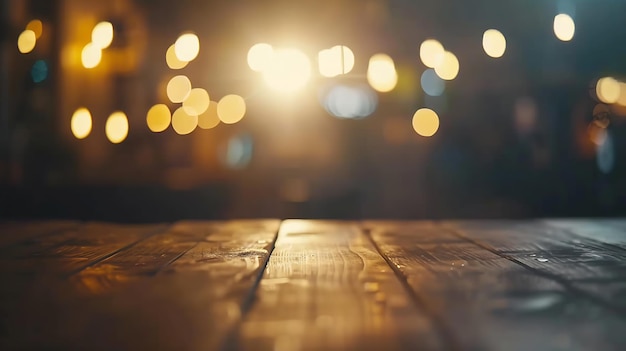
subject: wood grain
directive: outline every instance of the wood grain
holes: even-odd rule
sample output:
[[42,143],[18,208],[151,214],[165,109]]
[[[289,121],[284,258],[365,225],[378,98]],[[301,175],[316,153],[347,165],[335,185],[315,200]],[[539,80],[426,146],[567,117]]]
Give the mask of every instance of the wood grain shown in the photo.
[[[440,225],[430,222],[404,222],[387,223],[367,222],[363,225],[369,229],[372,237],[382,252],[406,278],[417,295],[442,319],[464,349],[489,350],[567,350],[612,349],[626,345],[619,331],[625,327],[623,319],[590,300],[568,289],[561,284],[507,258],[472,242]],[[452,227],[475,239],[491,243],[509,255],[523,255],[533,253],[543,244],[533,238],[517,241],[513,232],[519,223],[499,223],[490,221],[472,224],[449,222],[447,226]]]
[[248,304],[254,288],[267,259],[278,229],[279,220],[258,221],[208,222],[177,222],[166,230],[151,236],[65,279],[49,279],[49,275],[21,287],[22,295],[0,298],[0,349],[20,349],[111,350],[215,350],[220,349],[241,316],[243,307]]
[[240,327],[233,349],[248,350],[351,350],[441,349],[442,345],[438,332],[429,317],[417,308],[391,269],[356,225],[348,222],[330,222],[295,220],[288,220],[283,223],[273,252],[256,295],[256,301]]

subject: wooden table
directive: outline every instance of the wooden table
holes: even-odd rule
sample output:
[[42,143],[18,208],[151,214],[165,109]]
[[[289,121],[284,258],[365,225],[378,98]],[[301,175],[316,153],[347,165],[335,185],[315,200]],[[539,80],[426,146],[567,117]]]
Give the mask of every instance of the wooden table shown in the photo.
[[141,225],[62,221],[28,222],[0,222],[0,349],[97,350],[479,350],[626,350],[626,220],[597,220],[476,221],[368,221],[252,220],[213,222],[187,222]]

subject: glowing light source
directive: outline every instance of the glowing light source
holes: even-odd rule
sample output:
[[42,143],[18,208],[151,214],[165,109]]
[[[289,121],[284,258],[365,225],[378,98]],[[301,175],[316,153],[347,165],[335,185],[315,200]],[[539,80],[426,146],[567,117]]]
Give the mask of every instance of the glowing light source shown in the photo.
[[35,34],[37,40],[41,37],[43,30],[43,24],[41,20],[37,19],[32,19],[27,25],[25,29],[33,31]]
[[217,114],[222,122],[226,124],[233,124],[238,122],[244,117],[246,110],[246,106],[245,101],[242,97],[237,95],[232,94],[223,97],[217,104]]
[[375,111],[377,104],[377,96],[368,86],[354,86],[337,85],[328,91],[324,99],[323,104],[326,110],[332,115],[339,118],[346,118],[357,119],[366,117],[370,115]]
[[372,88],[380,92],[388,92],[394,89],[398,80],[397,72],[392,58],[385,54],[380,53],[374,55],[370,58],[367,73],[367,78],[368,82]]
[[485,31],[483,35],[483,48],[486,54],[491,57],[496,58],[502,57],[504,55],[506,48],[506,39],[504,35],[499,31],[495,29],[490,29]]
[[36,44],[36,35],[34,31],[26,29],[19,35],[17,43],[18,48],[19,52],[25,54],[31,52],[34,48]]
[[445,80],[452,80],[456,78],[459,72],[459,62],[457,58],[452,52],[446,51],[444,54],[444,58],[441,64],[435,67],[435,71],[439,77]]
[[193,60],[198,56],[199,52],[199,39],[196,35],[191,33],[187,33],[180,36],[176,41],[174,45],[175,54],[179,61],[189,62]]
[[198,126],[203,129],[211,129],[215,127],[220,123],[220,119],[217,113],[217,102],[211,101],[206,111],[202,114],[198,116]]
[[168,107],[164,104],[156,104],[150,108],[147,114],[146,121],[149,129],[153,132],[161,132],[167,129],[171,122],[171,113]]
[[565,14],[559,14],[554,18],[553,29],[554,27],[554,32],[557,38],[562,41],[570,41],[574,37],[575,31],[575,23],[573,19],[569,15]]
[[184,135],[189,134],[195,130],[198,124],[198,117],[194,115],[190,115],[181,107],[176,110],[172,116],[172,126],[174,130],[177,134]]
[[348,47],[338,45],[331,48],[320,51],[318,55],[318,59],[319,71],[322,76],[329,77],[334,77],[339,75],[348,73],[353,69],[355,60],[354,54]]
[[123,142],[126,138],[128,134],[129,130],[128,118],[125,113],[120,111],[116,111],[111,114],[108,118],[105,125],[105,133],[108,139],[111,143],[116,144]]
[[596,85],[596,93],[599,100],[605,103],[615,103],[619,100],[621,93],[621,87],[618,81],[611,77],[606,77],[599,79]]
[[114,34],[113,30],[113,26],[110,22],[104,21],[99,23],[92,29],[92,41],[93,45],[101,49],[107,48],[112,44]]
[[626,106],[626,83],[620,83],[620,95],[616,103],[621,106]]
[[87,137],[90,133],[92,129],[92,117],[88,109],[84,108],[79,108],[72,114],[70,126],[72,133],[77,139],[83,139]]
[[412,122],[413,128],[417,134],[425,137],[429,137],[433,135],[438,131],[439,127],[439,118],[437,114],[432,109],[423,108],[416,111],[413,117]]
[[443,62],[444,56],[445,51],[443,45],[439,41],[432,39],[428,39],[423,42],[420,46],[420,58],[423,64],[428,67],[433,68],[437,67]]
[[421,79],[421,84],[422,88],[427,95],[432,96],[440,96],[445,90],[445,82],[437,75],[433,69],[428,69],[423,72]]
[[168,98],[171,102],[176,103],[182,103],[189,95],[192,87],[189,78],[183,75],[177,75],[169,80],[166,90]]
[[173,44],[167,49],[166,54],[166,62],[169,68],[174,70],[181,69],[187,66],[188,62],[179,60],[176,55],[175,52],[174,44]]
[[197,116],[205,112],[209,106],[210,100],[208,92],[204,89],[200,88],[193,88],[190,92],[186,99],[183,102],[183,107],[188,114]]
[[311,66],[309,58],[302,52],[296,49],[279,49],[274,51],[271,61],[268,64],[262,71],[264,80],[269,87],[279,92],[286,93],[293,93],[303,88],[310,78],[311,72]]
[[34,83],[39,83],[43,81],[47,78],[48,74],[48,67],[47,63],[43,60],[37,60],[33,65],[31,69],[31,76],[32,78]]
[[95,46],[91,43],[88,43],[83,49],[81,54],[81,58],[82,64],[85,68],[90,69],[96,67],[100,63],[102,56],[102,52],[99,47]]
[[269,65],[269,63],[271,60],[274,53],[272,46],[266,43],[259,43],[252,46],[249,50],[247,55],[247,59],[248,65],[252,71],[261,72]]

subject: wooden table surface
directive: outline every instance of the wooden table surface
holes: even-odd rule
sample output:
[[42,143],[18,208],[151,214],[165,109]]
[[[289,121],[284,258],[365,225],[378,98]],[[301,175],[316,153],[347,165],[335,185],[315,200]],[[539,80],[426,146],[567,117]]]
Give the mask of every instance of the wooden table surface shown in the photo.
[[71,350],[463,350],[626,350],[626,220],[580,220],[490,221],[371,221],[251,220],[212,222],[186,221],[173,223],[142,225],[62,221],[0,222],[0,350],[26,349]]

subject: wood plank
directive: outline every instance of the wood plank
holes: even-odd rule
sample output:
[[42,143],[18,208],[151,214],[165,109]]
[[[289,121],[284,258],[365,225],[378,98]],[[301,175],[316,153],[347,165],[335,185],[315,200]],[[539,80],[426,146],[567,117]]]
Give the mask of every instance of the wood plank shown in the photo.
[[[621,307],[622,303],[613,303],[609,297],[596,293],[604,290],[604,286],[614,286],[615,282],[624,281],[626,277],[626,250],[620,246],[619,238],[626,234],[616,229],[595,222],[587,223],[576,220],[571,222],[567,221],[556,222],[536,221],[524,221],[497,224],[490,220],[488,229],[484,227],[485,222],[463,223],[461,231],[474,239],[483,243],[499,253],[508,257],[536,271],[547,275],[576,291],[586,294],[626,314],[626,310]],[[502,244],[503,237],[508,239],[508,244]],[[510,251],[510,246],[517,247],[517,251]]]
[[0,250],[4,249],[8,246],[33,239],[37,237],[52,234],[78,226],[80,222],[70,221],[64,221],[59,220],[55,221],[31,221],[27,222],[23,221],[16,221],[0,222]]
[[[488,350],[578,350],[601,349],[622,349],[626,344],[620,333],[626,326],[623,319],[609,311],[604,307],[570,290],[559,282],[537,274],[528,268],[473,243],[445,228],[429,222],[401,222],[380,224],[371,221],[364,224],[381,251],[405,277],[415,292],[444,322],[465,349]],[[472,228],[471,235],[466,233],[466,225],[452,222],[448,225],[474,238],[493,243],[508,255],[523,255],[536,249],[538,244],[531,240],[516,242],[515,237],[509,238],[507,228],[514,228],[522,223],[505,222],[499,223],[490,221]]]
[[247,315],[230,347],[239,350],[373,350],[415,349],[430,350],[448,346],[439,336],[439,331],[428,316],[418,308],[394,273],[365,236],[354,223],[299,220],[288,220],[283,223],[273,252],[256,295],[256,301]]
[[0,263],[0,274],[67,274],[81,269],[108,256],[121,249],[149,235],[164,229],[166,225],[124,225],[92,222],[83,224],[64,231],[58,231],[54,234],[31,239],[12,246],[1,252]]
[[112,350],[219,350],[250,302],[250,298],[271,250],[279,225],[277,220],[209,222],[181,222],[173,224],[167,231],[150,237],[125,250],[62,281],[39,281],[20,288],[23,294],[8,301],[3,298],[0,305],[0,349],[19,349]]

